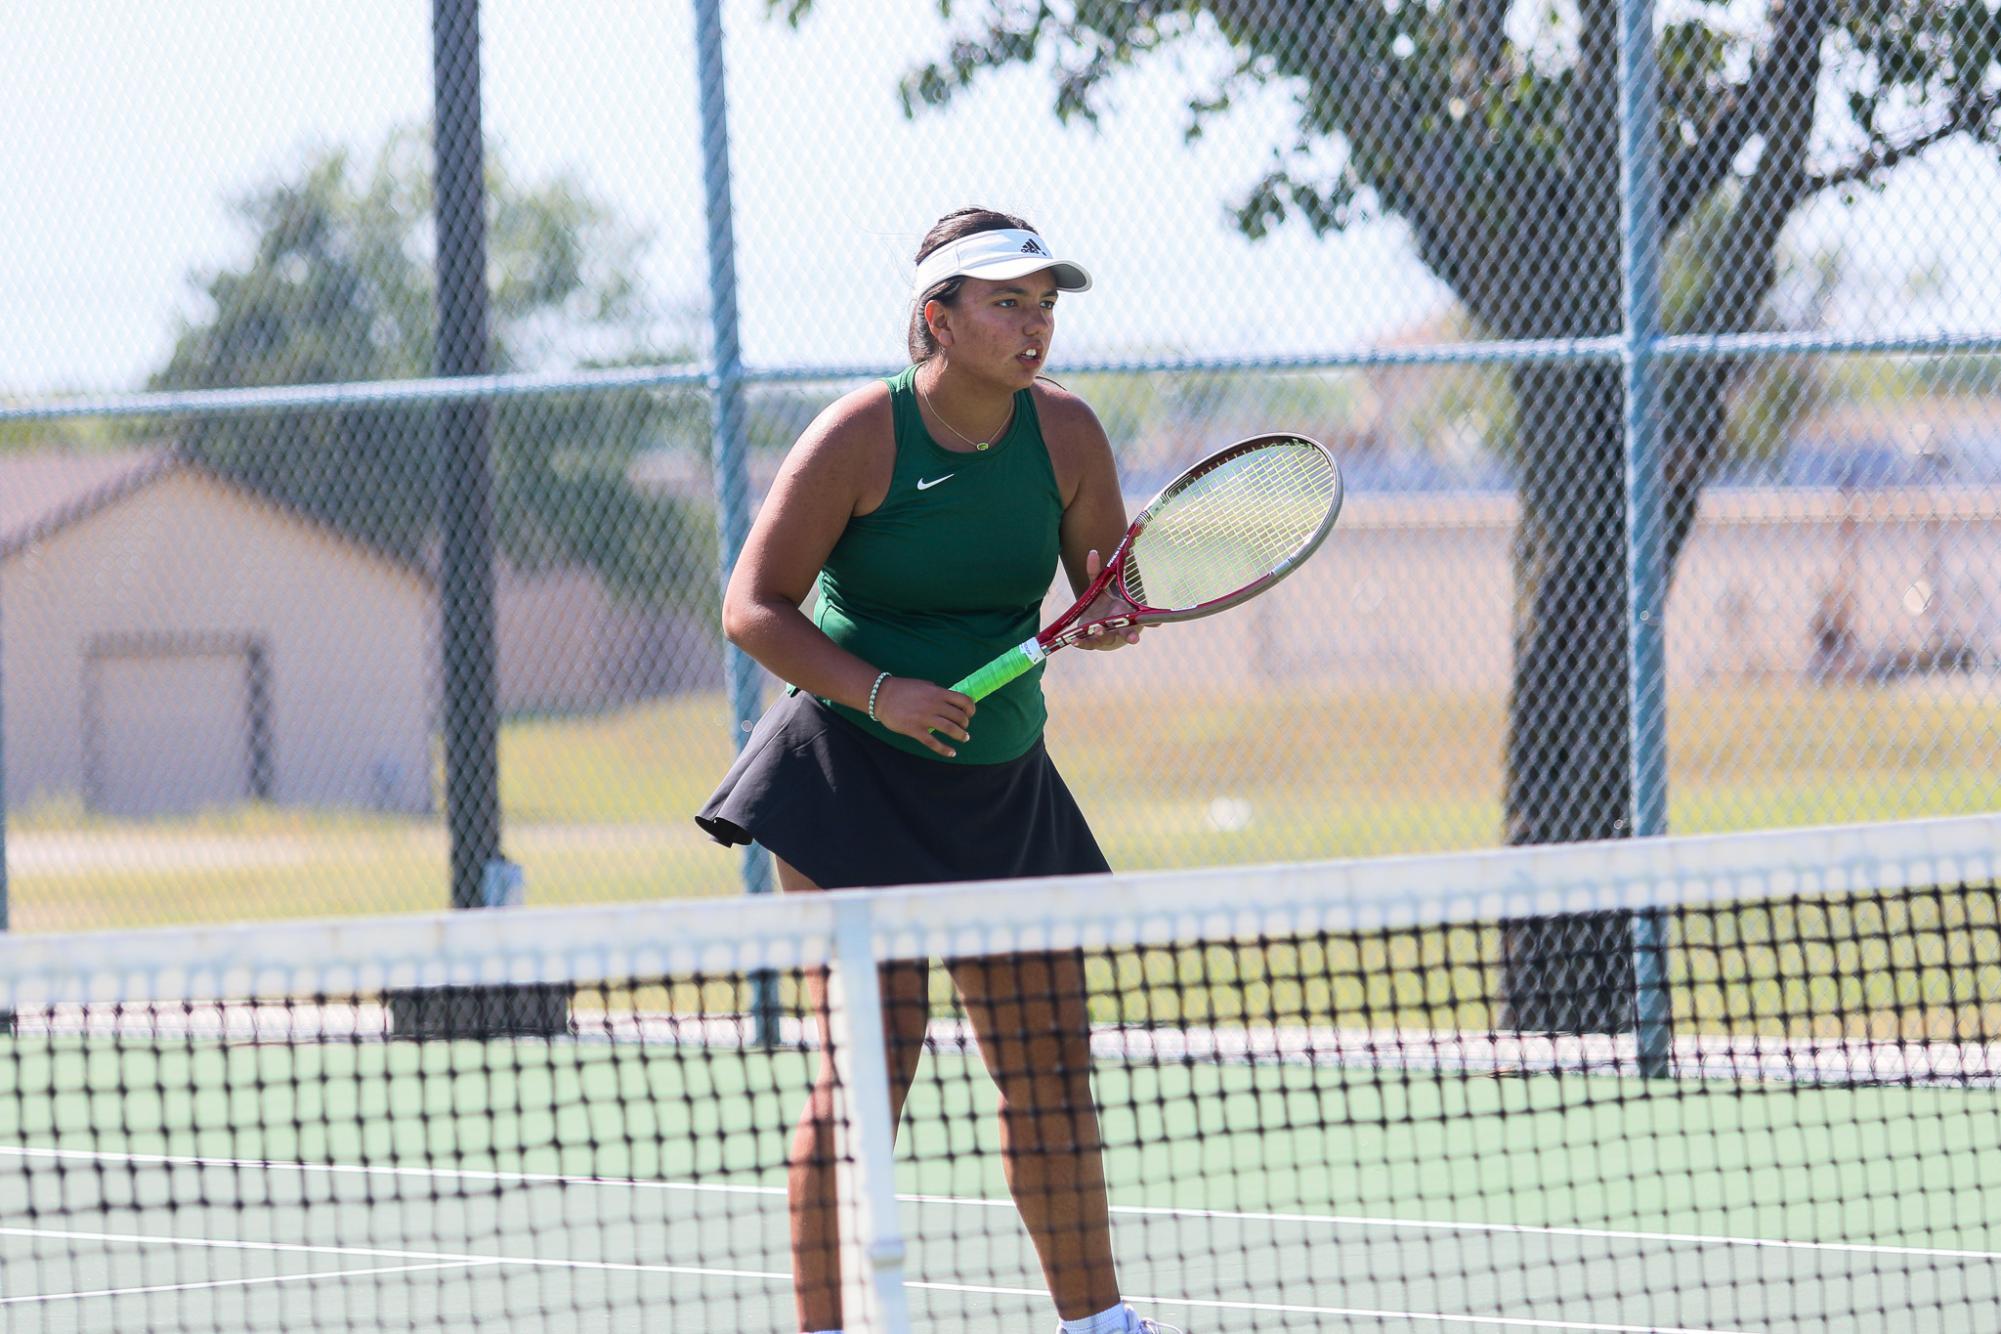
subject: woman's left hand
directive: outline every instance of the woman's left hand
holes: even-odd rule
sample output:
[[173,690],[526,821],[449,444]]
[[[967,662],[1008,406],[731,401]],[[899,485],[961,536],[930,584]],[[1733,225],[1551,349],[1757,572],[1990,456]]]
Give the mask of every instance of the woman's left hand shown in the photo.
[[[1113,650],[1137,642],[1140,636],[1140,626],[1128,626],[1109,630],[1096,626],[1077,642],[1077,647],[1094,650]],[[1116,595],[1111,587],[1107,587],[1087,608],[1079,619],[1086,624],[1101,618],[1114,617],[1132,611],[1131,604]],[[1093,548],[1086,556],[1086,577],[1094,582],[1103,568],[1099,552]]]

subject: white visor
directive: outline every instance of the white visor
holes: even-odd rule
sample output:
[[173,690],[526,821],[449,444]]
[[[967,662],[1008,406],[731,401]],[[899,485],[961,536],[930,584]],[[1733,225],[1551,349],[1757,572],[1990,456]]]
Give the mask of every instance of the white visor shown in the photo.
[[976,232],[942,245],[919,264],[913,286],[913,300],[921,299],[928,291],[950,278],[966,276],[1000,281],[1050,269],[1056,288],[1065,291],[1089,290],[1092,280],[1086,269],[1071,261],[1058,259],[1039,235],[1025,230],[1007,229]]

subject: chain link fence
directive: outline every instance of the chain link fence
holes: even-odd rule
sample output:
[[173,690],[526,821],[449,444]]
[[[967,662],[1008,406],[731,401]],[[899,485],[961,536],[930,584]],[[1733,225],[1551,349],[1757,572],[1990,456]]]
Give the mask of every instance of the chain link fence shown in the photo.
[[1985,0],[1758,4],[992,3],[337,4],[128,6],[77,0],[0,11],[9,190],[0,212],[0,670],[7,914],[16,930],[424,909],[522,893],[535,904],[734,892],[764,871],[707,843],[689,820],[774,685],[719,641],[720,569],[790,441],[839,393],[898,368],[916,240],[940,213],[972,202],[1023,214],[1094,271],[1095,290],[1064,300],[1051,371],[1099,412],[1134,506],[1188,461],[1255,430],[1302,430],[1340,455],[1351,497],[1327,548],[1275,594],[1213,621],[1153,632],[1139,649],[1051,664],[1051,746],[1119,868],[1271,861],[1994,810],[2001,795],[2001,17]]

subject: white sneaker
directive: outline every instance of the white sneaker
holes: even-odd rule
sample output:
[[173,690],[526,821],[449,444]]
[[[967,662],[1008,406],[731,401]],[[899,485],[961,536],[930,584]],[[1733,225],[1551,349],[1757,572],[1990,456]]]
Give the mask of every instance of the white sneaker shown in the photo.
[[1148,1317],[1141,1317],[1128,1306],[1122,1309],[1128,1320],[1126,1328],[1128,1334],[1188,1334],[1179,1327],[1166,1324]]

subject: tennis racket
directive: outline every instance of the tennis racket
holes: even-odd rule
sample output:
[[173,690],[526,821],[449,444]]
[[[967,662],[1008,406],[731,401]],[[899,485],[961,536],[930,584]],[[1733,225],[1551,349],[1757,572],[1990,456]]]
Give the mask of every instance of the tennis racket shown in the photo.
[[[998,656],[951,687],[978,701],[1021,675],[1053,653],[1098,632],[1199,618],[1233,607],[1273,587],[1317,550],[1339,515],[1344,491],[1338,465],[1327,448],[1306,437],[1280,433],[1249,437],[1203,459],[1161,490],[1138,514],[1093,582],[1068,610],[1030,639]],[[1124,607],[1085,621],[1084,612],[1109,588]]]

